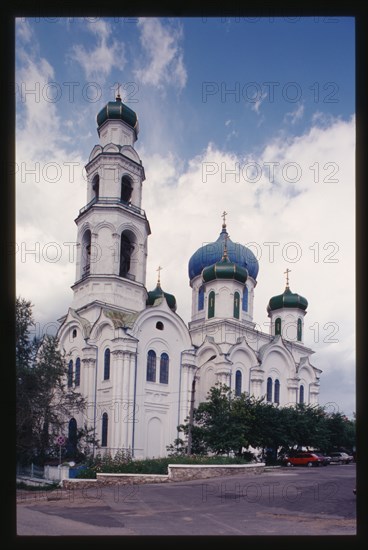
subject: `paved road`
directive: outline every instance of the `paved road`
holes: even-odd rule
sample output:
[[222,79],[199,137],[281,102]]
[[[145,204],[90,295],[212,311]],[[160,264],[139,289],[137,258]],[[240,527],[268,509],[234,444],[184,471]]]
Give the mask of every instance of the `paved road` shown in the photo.
[[97,494],[95,489],[65,493],[60,500],[41,500],[39,496],[32,502],[17,504],[17,535],[190,535],[356,535],[356,498],[352,491],[355,486],[355,464],[347,465],[332,465],[321,468],[283,468],[249,476],[235,476],[179,483],[140,485],[122,485],[108,488],[103,486]]

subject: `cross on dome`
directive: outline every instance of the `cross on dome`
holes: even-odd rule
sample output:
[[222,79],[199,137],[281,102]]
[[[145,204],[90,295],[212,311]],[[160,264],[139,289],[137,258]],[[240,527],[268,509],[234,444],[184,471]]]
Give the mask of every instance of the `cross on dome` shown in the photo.
[[225,228],[226,228],[226,216],[229,214],[224,210],[221,216],[223,219],[223,223],[222,227]]
[[121,101],[120,90],[121,84],[119,83],[117,83],[117,90],[116,99],[120,99]]
[[288,267],[284,273],[286,276],[286,288],[289,288],[289,274],[291,271]]
[[157,286],[160,286],[160,273],[163,268],[160,266],[159,266],[156,271],[158,272],[158,275]]

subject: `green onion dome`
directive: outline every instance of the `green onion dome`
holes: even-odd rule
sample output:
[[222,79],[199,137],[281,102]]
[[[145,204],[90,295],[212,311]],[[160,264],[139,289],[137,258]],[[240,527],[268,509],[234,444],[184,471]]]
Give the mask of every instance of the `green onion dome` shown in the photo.
[[305,311],[308,306],[308,302],[306,298],[303,297],[296,293],[292,293],[288,286],[286,286],[284,293],[280,295],[272,297],[269,302],[267,309],[269,311],[273,311],[278,309],[287,308],[297,308]]
[[150,306],[154,305],[155,300],[161,297],[164,297],[170,309],[175,312],[176,310],[176,298],[171,294],[167,293],[163,291],[159,283],[158,282],[156,287],[153,291],[149,291],[148,293],[148,297],[146,301],[146,305]]
[[236,280],[244,284],[246,281],[248,276],[248,272],[246,268],[236,264],[229,259],[227,255],[227,251],[225,249],[222,259],[214,264],[204,268],[202,272],[202,278],[204,282],[212,281],[218,279],[231,279]]
[[103,124],[108,120],[121,120],[135,130],[138,135],[139,129],[138,118],[136,113],[122,102],[120,96],[117,96],[116,100],[108,102],[100,111],[97,116],[98,131]]

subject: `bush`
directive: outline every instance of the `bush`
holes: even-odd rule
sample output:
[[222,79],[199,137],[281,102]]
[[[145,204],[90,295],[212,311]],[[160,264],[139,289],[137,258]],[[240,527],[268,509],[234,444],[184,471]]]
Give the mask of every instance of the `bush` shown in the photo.
[[239,457],[215,456],[210,457],[206,456],[183,456],[133,460],[130,455],[124,452],[119,452],[113,457],[107,455],[103,457],[98,456],[88,464],[86,468],[78,473],[77,477],[81,479],[95,479],[97,473],[124,473],[147,474],[155,474],[168,475],[168,464],[245,464],[250,462],[250,455],[245,458]]

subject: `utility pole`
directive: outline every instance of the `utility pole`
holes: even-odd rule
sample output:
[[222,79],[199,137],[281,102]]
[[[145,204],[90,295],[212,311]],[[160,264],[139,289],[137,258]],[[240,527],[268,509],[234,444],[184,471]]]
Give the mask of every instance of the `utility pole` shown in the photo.
[[196,380],[197,374],[199,369],[209,362],[216,358],[216,353],[207,360],[201,365],[196,368],[192,382],[191,391],[190,409],[189,416],[188,430],[187,451],[187,455],[191,455],[192,445],[192,430],[193,426],[194,408],[195,398]]

